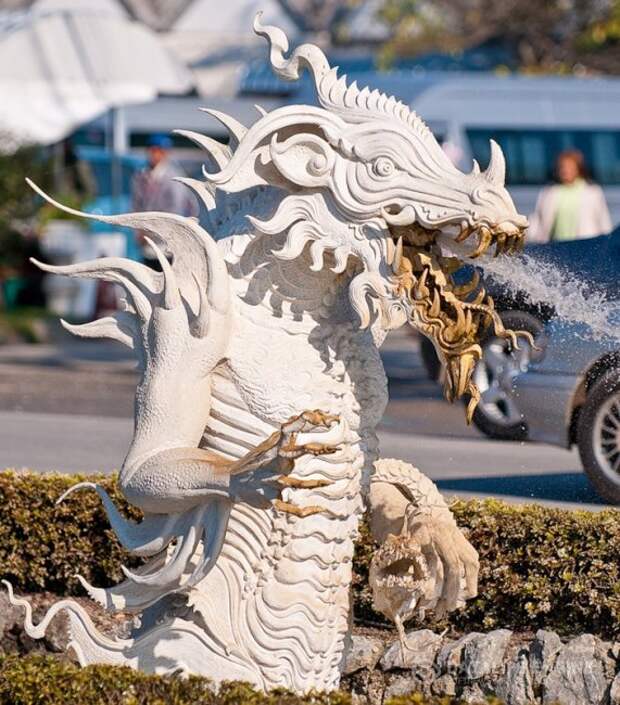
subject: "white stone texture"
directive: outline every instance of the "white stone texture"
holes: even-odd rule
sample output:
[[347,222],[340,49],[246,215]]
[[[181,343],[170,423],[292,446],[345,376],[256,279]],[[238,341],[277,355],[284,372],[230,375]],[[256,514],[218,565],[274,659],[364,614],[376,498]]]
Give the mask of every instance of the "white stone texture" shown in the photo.
[[393,641],[382,656],[380,662],[382,670],[403,669],[424,673],[429,677],[442,641],[442,637],[428,629],[406,632],[404,643],[399,640]]
[[529,652],[527,648],[518,648],[513,650],[504,666],[503,672],[495,684],[494,691],[496,695],[505,701],[506,705],[529,705],[535,701],[532,679],[529,666]]
[[498,629],[485,634],[477,635],[464,644],[462,660],[464,678],[471,680],[477,680],[499,671],[502,666],[505,653],[509,643],[512,632],[505,629]]
[[539,691],[545,679],[555,663],[557,655],[562,647],[562,643],[558,635],[554,632],[543,630],[541,629],[536,632],[535,637],[531,644],[529,652],[529,663],[533,686],[536,691]]
[[373,670],[384,652],[384,643],[379,639],[362,635],[352,635],[348,648],[346,650],[344,663],[342,671],[343,675],[348,675],[362,669],[366,669]]
[[582,705],[587,702],[596,705],[602,705],[607,702],[609,685],[615,671],[615,664],[609,654],[608,646],[591,634],[584,634],[571,640],[560,649],[554,666],[543,681],[543,705],[551,705],[558,702],[564,705]]

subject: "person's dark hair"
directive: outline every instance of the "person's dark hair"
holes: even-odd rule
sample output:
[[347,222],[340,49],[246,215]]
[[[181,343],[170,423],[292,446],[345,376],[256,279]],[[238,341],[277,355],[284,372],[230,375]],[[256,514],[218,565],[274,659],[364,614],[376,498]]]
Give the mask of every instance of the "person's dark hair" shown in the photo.
[[560,152],[557,156],[556,161],[556,165],[563,159],[570,159],[576,164],[579,176],[584,179],[589,179],[589,172],[584,155],[579,149],[567,149]]

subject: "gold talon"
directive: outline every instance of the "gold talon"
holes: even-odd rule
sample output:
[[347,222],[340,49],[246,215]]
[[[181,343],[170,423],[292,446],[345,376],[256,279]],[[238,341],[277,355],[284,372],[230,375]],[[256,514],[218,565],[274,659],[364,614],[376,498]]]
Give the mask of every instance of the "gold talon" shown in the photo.
[[295,459],[305,454],[309,454],[317,456],[331,454],[337,451],[337,447],[331,445],[314,442],[303,445],[296,445],[296,440],[293,436],[296,434],[292,434],[291,438],[288,444],[280,446],[279,456],[286,459]]
[[332,481],[324,480],[306,480],[285,475],[280,475],[277,480],[278,484],[289,487],[304,489],[314,489],[328,486],[334,483]]
[[297,432],[292,432],[289,437],[286,444],[282,444],[280,448],[280,452],[284,457],[288,457],[290,455],[294,455],[299,448],[296,444]]
[[455,239],[456,242],[459,243],[463,242],[471,235],[472,231],[472,229],[468,226],[463,229]]
[[312,442],[298,447],[305,453],[309,453],[313,455],[325,455],[334,453],[338,449],[334,446],[315,442]]
[[314,410],[312,411],[306,411],[301,414],[301,417],[306,421],[316,426],[330,426],[331,424],[339,421],[339,416],[328,414],[319,410]]
[[300,507],[284,501],[277,499],[273,501],[273,506],[279,511],[291,514],[300,518],[305,518],[309,516],[328,511],[318,506],[312,506]]

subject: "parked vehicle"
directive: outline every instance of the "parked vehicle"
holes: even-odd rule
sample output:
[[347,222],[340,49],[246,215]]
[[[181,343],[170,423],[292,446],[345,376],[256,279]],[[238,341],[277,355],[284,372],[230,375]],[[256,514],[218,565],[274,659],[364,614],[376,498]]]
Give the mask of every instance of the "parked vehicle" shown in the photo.
[[548,443],[568,448],[577,445],[584,470],[598,494],[610,503],[620,504],[620,341],[610,336],[600,340],[592,339],[585,325],[570,325],[555,319],[546,326],[542,353],[537,361],[530,364],[514,377],[512,400],[526,421],[528,440]]
[[[608,335],[593,337],[586,323],[571,324],[557,317],[552,307],[530,304],[524,292],[513,292],[487,278],[483,283],[496,300],[505,326],[530,330],[536,341],[537,351],[522,341],[520,350],[514,350],[508,342],[491,334],[483,341],[483,358],[474,372],[474,379],[481,392],[481,400],[474,415],[474,424],[488,436],[498,439],[536,441],[568,448],[576,444],[586,473],[598,493],[610,503],[620,504],[620,227],[610,234],[586,240],[552,243],[529,248],[529,254],[550,261],[605,295],[608,301],[618,301],[617,320],[611,320]],[[423,342],[425,362],[430,358],[429,342]]]
[[[489,331],[482,341],[483,354],[473,373],[473,379],[482,396],[473,414],[473,424],[488,437],[499,440],[525,440],[528,436],[528,427],[524,414],[514,398],[513,391],[513,383],[516,376],[528,368],[533,357],[539,354],[524,340],[520,340],[519,350],[514,350],[508,341],[499,338]],[[527,304],[520,309],[516,305],[513,309],[510,304],[517,304],[503,291],[504,296],[498,299],[497,309],[505,327],[529,332],[536,341],[543,334],[548,312],[540,313],[541,308]],[[420,351],[423,363],[430,379],[441,383],[443,371],[432,342],[423,336],[420,341]],[[486,287],[488,279],[482,283]]]
[[454,75],[446,73],[431,81],[427,76],[427,87],[420,90],[409,100],[412,106],[450,146],[449,153],[455,157],[460,167],[467,170],[475,158],[483,168],[490,156],[489,139],[495,139],[502,147],[507,163],[507,184],[518,210],[527,215],[533,212],[540,188],[551,181],[556,157],[563,149],[576,148],[584,154],[592,176],[604,189],[613,223],[620,222],[620,80],[603,78],[496,76],[482,73]]

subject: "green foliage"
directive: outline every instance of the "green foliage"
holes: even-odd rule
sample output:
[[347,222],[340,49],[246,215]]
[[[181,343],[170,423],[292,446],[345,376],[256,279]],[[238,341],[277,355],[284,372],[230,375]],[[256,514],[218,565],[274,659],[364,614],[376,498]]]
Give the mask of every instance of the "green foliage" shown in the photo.
[[620,41],[620,0],[613,0],[609,5],[605,14],[594,19],[578,38],[577,42],[580,49],[584,51],[600,51],[612,45],[617,45]]
[[[108,666],[90,666],[82,669],[74,665],[53,658],[32,655],[27,657],[0,657],[0,705],[248,705],[352,705],[352,695],[343,692],[315,693],[298,696],[284,690],[276,690],[264,695],[245,683],[224,683],[216,694],[206,679],[195,677],[185,679],[174,676],[149,676],[128,668]],[[448,698],[427,698],[417,695],[388,699],[385,705],[458,705],[458,701]]]
[[41,323],[50,318],[50,314],[46,309],[35,307],[21,307],[4,311],[0,309],[0,344],[6,341],[11,341],[15,339],[29,343],[37,343],[42,342],[41,327]]
[[100,476],[69,476],[56,474],[40,475],[7,471],[0,473],[0,505],[3,511],[0,520],[0,575],[14,584],[19,590],[36,592],[47,590],[61,594],[84,594],[75,576],[78,572],[95,585],[110,586],[123,579],[120,563],[132,564],[129,558],[122,550],[110,528],[98,497],[94,492],[78,491],[58,506],[57,499],[76,482],[86,480],[98,482],[108,491],[122,511],[137,520],[141,515],[134,509],[130,509],[116,488],[115,478]]
[[12,153],[0,153],[0,220],[26,219],[33,215],[39,200],[35,193],[26,186],[25,179],[28,177],[43,187],[51,182],[52,170],[50,161],[45,156],[40,147],[34,146],[25,146]]
[[25,178],[29,177],[43,187],[48,188],[51,181],[51,163],[44,157],[41,148],[26,146],[11,154],[0,153],[0,272],[21,269],[25,257],[22,234],[26,222],[34,216],[37,210],[38,198],[25,183]]
[[435,0],[431,3],[418,0],[385,0],[379,15],[390,28],[392,36],[380,52],[380,61],[384,65],[400,56],[412,56],[430,51],[458,52],[490,42],[510,47],[514,55],[514,69],[533,74],[543,73],[566,74],[589,72],[620,73],[620,60],[617,48],[620,43],[620,0],[583,0],[579,2],[522,0],[508,3],[495,0]]
[[[558,510],[532,505],[514,507],[498,501],[458,501],[451,508],[481,556],[479,596],[441,624],[426,620],[425,626],[463,630],[487,630],[498,626],[530,631],[544,626],[564,634],[589,631],[611,639],[620,635],[620,514],[613,509],[595,513]],[[86,479],[102,483],[124,513],[138,521],[140,512],[129,508],[115,486],[115,478],[28,474],[7,471],[0,474],[0,577],[10,580],[18,591],[33,592],[47,590],[61,594],[84,594],[74,576],[78,572],[94,585],[109,586],[122,579],[120,563],[132,564],[113,536],[96,493],[79,491],[57,507],[54,502],[75,482]],[[356,619],[363,623],[388,625],[384,618],[372,610],[371,594],[367,584],[368,566],[376,548],[366,524],[362,524],[354,562],[353,596]]]

